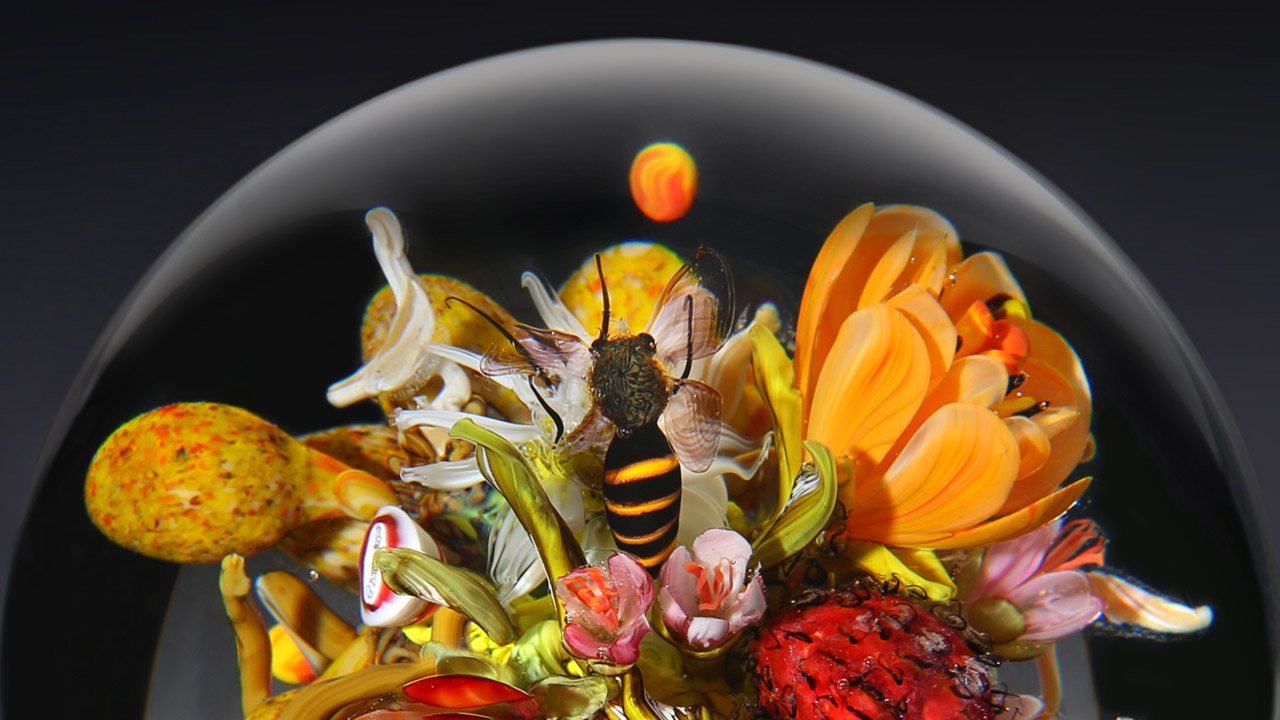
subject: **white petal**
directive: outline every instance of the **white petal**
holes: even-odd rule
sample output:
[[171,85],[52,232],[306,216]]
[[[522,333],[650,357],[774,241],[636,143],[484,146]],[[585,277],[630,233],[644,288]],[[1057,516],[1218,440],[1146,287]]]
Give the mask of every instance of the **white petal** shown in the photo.
[[485,481],[474,457],[462,460],[437,462],[425,465],[404,467],[399,475],[403,481],[416,483],[438,490],[454,490],[468,488]]
[[461,419],[470,419],[483,428],[495,432],[515,444],[520,444],[541,436],[539,429],[532,425],[508,422],[476,414],[444,410],[423,409],[419,410],[397,410],[394,415],[394,424],[401,429],[420,426],[438,427],[448,429]]
[[592,338],[578,320],[567,308],[556,293],[548,287],[540,276],[533,272],[522,273],[521,284],[529,293],[536,309],[543,321],[546,328],[572,334],[580,338]]
[[375,254],[394,295],[396,308],[384,341],[367,363],[354,374],[330,386],[327,397],[330,403],[338,407],[346,407],[364,399],[420,385],[436,370],[437,359],[423,350],[434,333],[434,312],[429,299],[408,262],[401,227],[395,215],[388,209],[380,207],[369,211],[366,216],[366,223],[371,232]]
[[719,645],[726,639],[729,629],[728,623],[722,619],[710,617],[693,617],[686,632],[686,638],[690,646],[696,649],[707,649]]

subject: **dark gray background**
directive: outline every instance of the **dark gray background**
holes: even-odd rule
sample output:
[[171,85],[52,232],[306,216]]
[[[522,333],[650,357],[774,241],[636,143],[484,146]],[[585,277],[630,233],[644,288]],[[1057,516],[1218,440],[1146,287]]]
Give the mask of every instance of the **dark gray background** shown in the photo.
[[1279,53],[1261,14],[1216,6],[1214,14],[1051,14],[1040,11],[934,10],[912,6],[796,10],[642,4],[592,13],[440,3],[349,5],[298,2],[262,8],[200,7],[130,10],[106,6],[11,11],[0,22],[0,244],[0,370],[6,383],[0,423],[0,579],[9,576],[9,558],[49,434],[79,368],[116,308],[165,246],[231,185],[294,139],[363,101],[435,71],[501,52],[559,42],[609,37],[662,37],[730,42],[788,53],[841,67],[915,96],[975,128],[1038,170],[1098,222],[1146,275],[1184,327],[1222,392],[1257,469],[1265,518],[1280,507],[1280,489],[1273,481],[1280,459],[1273,415],[1280,394],[1271,367],[1280,346],[1274,279],[1279,252],[1271,203],[1280,189],[1280,144],[1275,135],[1280,99]]

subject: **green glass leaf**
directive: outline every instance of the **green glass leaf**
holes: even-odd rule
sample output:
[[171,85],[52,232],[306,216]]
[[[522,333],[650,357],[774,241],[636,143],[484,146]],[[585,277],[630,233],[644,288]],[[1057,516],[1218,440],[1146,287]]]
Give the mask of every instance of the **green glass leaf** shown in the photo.
[[514,687],[521,687],[520,678],[514,671],[488,655],[463,648],[451,648],[439,642],[430,641],[423,645],[420,655],[423,660],[431,659],[435,662],[436,674],[443,675],[470,675],[498,681]]
[[597,675],[578,678],[551,676],[539,681],[529,688],[529,692],[534,696],[539,708],[547,718],[564,718],[568,720],[583,720],[592,716],[602,708],[609,699],[611,691],[616,692],[616,682]]
[[557,621],[549,619],[535,624],[524,633],[512,648],[508,664],[527,683],[535,683],[551,676],[581,675],[579,662],[564,649],[562,631]]
[[771,567],[802,549],[816,538],[830,519],[837,501],[837,473],[835,459],[827,448],[819,443],[806,441],[803,445],[813,459],[813,463],[800,466],[786,503],[782,503],[778,518],[753,544],[755,558],[763,567]]
[[417,597],[453,609],[479,625],[500,646],[516,640],[516,628],[507,612],[489,589],[469,573],[420,552],[407,548],[383,548],[374,555],[374,566],[382,573],[382,579],[394,592]]
[[469,441],[477,445],[477,462],[482,473],[507,500],[522,525],[530,534],[550,578],[555,579],[587,564],[580,546],[565,522],[548,499],[537,474],[514,445],[499,434],[481,427],[469,419],[463,419],[454,424],[450,430],[450,436]]

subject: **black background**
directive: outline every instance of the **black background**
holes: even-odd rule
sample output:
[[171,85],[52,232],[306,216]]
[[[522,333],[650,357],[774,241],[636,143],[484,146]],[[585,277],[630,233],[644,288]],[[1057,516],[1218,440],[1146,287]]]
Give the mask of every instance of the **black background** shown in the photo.
[[1280,459],[1273,416],[1279,394],[1272,362],[1280,348],[1274,281],[1278,249],[1272,205],[1280,187],[1280,143],[1275,132],[1280,100],[1279,54],[1264,13],[1218,6],[1210,13],[1064,12],[844,4],[838,8],[635,4],[624,8],[564,10],[457,3],[299,4],[124,9],[106,4],[5,11],[0,51],[0,373],[6,383],[0,423],[0,578],[8,578],[10,555],[51,428],[81,364],[118,305],[168,243],[231,185],[294,139],[361,102],[435,71],[506,51],[560,42],[611,37],[659,37],[727,42],[784,52],[849,70],[924,100],[988,136],[1047,177],[1099,224],[1146,275],[1186,330],[1224,396],[1256,468],[1264,519],[1280,508],[1280,488],[1273,481]]

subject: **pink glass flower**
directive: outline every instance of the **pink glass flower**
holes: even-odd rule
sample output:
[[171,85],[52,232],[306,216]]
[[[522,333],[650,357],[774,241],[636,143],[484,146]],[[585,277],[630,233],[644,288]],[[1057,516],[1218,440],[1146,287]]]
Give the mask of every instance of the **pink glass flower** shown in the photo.
[[697,537],[692,546],[692,554],[684,545],[676,548],[661,570],[659,598],[664,624],[674,634],[682,638],[695,650],[705,650],[717,647],[763,616],[766,606],[762,577],[757,575],[747,580],[748,563],[751,555],[751,547],[747,540],[734,531],[721,528],[711,528]]
[[555,590],[564,607],[567,625],[563,634],[566,644],[573,653],[585,659],[606,661],[615,665],[628,666],[638,661],[640,642],[650,629],[646,615],[653,601],[653,582],[644,567],[630,555],[618,553],[611,556],[603,566],[589,566],[577,569],[557,579]]
[[1051,642],[1082,629],[1098,618],[1103,609],[1103,601],[1091,594],[1087,574],[1076,569],[1085,564],[1102,564],[1102,542],[1096,526],[1091,521],[1075,521],[1064,526],[1058,521],[1018,538],[994,545],[986,551],[978,577],[968,595],[966,602],[971,608],[985,598],[1005,599],[1018,610],[1027,625],[1017,639],[1028,642]]

